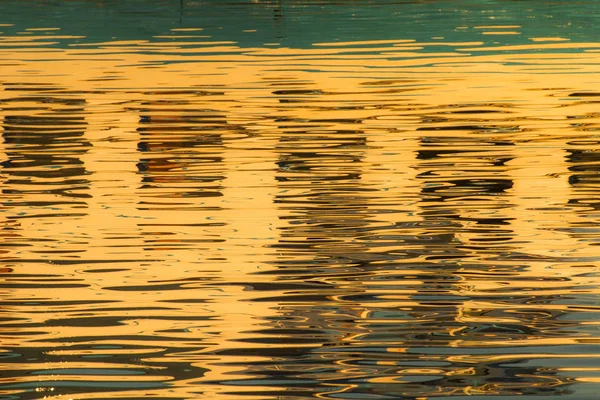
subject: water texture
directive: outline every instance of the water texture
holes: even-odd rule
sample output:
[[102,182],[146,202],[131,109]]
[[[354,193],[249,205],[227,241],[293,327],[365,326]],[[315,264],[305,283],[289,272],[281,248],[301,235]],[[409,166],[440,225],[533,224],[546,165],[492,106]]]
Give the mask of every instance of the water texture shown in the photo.
[[337,0],[223,1],[211,0],[107,1],[0,1],[0,399],[411,399],[531,399],[549,395],[569,399],[596,399],[600,390],[600,7],[597,1],[347,1]]

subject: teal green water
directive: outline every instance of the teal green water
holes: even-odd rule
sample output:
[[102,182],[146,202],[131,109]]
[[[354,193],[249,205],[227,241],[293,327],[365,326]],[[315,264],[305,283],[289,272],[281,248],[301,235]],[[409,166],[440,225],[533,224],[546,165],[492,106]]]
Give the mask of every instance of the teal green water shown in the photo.
[[[19,2],[4,0],[0,3],[2,10],[2,22],[16,25],[3,29],[6,34],[13,34],[24,28],[37,27],[60,27],[62,34],[86,37],[75,40],[63,40],[60,44],[121,40],[148,40],[157,35],[166,35],[174,28],[202,28],[211,39],[234,41],[242,47],[252,47],[275,42],[290,48],[307,48],[318,42],[396,39],[411,39],[420,42],[427,41],[434,37],[444,37],[446,41],[465,41],[480,40],[486,43],[528,43],[528,37],[560,36],[581,42],[597,42],[600,35],[596,29],[600,16],[597,3],[593,1],[478,1],[472,0],[450,1],[399,1],[393,0],[371,1],[246,1],[232,2],[212,0],[195,1],[185,0],[158,0],[151,3],[141,0],[117,1],[51,1]],[[503,37],[486,37],[472,28],[486,25],[520,25],[520,35]]]

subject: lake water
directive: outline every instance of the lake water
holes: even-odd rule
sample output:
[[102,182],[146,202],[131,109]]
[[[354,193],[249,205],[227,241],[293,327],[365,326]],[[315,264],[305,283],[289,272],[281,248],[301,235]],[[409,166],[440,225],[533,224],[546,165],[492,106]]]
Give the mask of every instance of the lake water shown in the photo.
[[0,399],[411,399],[531,399],[549,395],[569,399],[597,399],[600,389],[600,7],[596,1],[485,1],[199,0],[0,1],[0,387]]

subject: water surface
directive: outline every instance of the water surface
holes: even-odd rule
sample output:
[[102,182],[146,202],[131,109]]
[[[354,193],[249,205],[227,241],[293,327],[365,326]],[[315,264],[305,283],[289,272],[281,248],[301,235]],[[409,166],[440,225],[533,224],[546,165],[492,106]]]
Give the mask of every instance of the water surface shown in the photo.
[[567,399],[592,399],[600,392],[600,229],[600,119],[600,40],[597,28],[600,10],[595,2],[539,1],[273,1],[269,2],[177,1],[1,1],[0,6],[0,230],[0,399],[240,399],[500,399],[557,396]]

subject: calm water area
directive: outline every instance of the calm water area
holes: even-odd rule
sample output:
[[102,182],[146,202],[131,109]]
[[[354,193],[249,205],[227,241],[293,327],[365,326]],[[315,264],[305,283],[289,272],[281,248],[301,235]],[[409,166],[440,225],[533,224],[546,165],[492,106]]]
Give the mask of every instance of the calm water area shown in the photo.
[[600,2],[593,0],[376,0],[22,0],[0,0],[0,400],[65,399],[283,399],[530,400],[550,396],[576,400],[600,399]]

